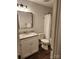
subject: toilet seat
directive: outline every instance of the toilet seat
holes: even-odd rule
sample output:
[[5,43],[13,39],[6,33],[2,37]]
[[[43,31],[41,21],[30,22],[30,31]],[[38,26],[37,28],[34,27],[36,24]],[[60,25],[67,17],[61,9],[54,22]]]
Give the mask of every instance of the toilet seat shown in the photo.
[[49,40],[47,39],[41,39],[41,45],[42,43],[41,47],[46,50],[48,50]]
[[46,43],[48,44],[49,42],[49,40],[47,39],[41,39],[41,42]]

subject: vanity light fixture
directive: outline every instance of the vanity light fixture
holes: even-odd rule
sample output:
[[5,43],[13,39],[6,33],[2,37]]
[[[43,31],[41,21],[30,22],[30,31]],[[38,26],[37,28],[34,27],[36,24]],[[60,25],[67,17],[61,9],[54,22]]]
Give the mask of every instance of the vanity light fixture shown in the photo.
[[25,7],[23,4],[18,4],[17,2],[17,8],[18,6],[27,8],[27,4]]
[[25,5],[21,4],[19,5],[22,7]]

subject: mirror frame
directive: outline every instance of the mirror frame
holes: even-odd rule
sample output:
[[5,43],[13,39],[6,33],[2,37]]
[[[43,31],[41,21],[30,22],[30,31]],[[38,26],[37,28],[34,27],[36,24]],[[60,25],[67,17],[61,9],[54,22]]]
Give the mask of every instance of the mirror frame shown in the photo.
[[[33,22],[34,24],[33,19],[33,13],[31,12],[26,12],[24,13],[28,13],[32,14],[31,18],[32,16],[32,24],[31,28],[29,28],[30,29],[33,28]],[[18,13],[19,9],[17,12],[17,17],[19,22],[19,18],[19,17]],[[20,26],[18,21],[19,29],[21,29],[23,28],[21,28],[20,27]],[[28,28],[24,28],[22,29],[27,29],[28,29]],[[23,12],[25,11],[21,11],[19,12]]]

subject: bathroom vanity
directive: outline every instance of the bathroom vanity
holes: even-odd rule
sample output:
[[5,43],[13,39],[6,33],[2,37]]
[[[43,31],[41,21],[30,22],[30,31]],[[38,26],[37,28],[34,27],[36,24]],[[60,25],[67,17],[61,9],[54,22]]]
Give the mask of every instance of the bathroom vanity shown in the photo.
[[19,38],[21,42],[21,54],[22,58],[28,57],[29,56],[35,53],[36,52],[38,52],[39,48],[39,44],[38,35],[36,33],[32,32],[33,33],[27,33],[29,34],[24,33],[19,35]]
[[19,36],[18,34],[19,38],[19,42],[17,42],[21,44],[18,44],[18,45],[20,49],[18,49],[18,52],[20,50],[20,54],[22,58],[23,59],[37,52],[38,52],[39,48],[39,33],[38,35],[35,31],[34,33],[33,26],[33,14],[30,12],[21,11],[17,11],[17,13],[18,19],[17,17],[18,21],[18,27],[19,31],[18,29],[19,33]]

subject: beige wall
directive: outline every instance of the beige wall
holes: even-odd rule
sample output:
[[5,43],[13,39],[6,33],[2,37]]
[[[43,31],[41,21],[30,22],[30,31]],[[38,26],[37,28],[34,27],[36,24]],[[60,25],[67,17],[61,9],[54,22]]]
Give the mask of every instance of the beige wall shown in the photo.
[[34,24],[33,29],[37,32],[43,32],[44,30],[44,15],[48,13],[48,12],[52,12],[52,9],[48,7],[43,6],[35,3],[30,2],[26,2],[26,0],[18,0],[18,3],[23,3],[21,4],[27,5],[27,7],[30,11],[31,12],[33,13],[33,26]]

